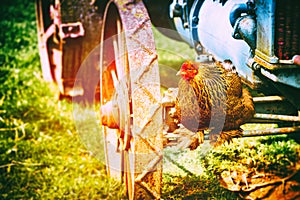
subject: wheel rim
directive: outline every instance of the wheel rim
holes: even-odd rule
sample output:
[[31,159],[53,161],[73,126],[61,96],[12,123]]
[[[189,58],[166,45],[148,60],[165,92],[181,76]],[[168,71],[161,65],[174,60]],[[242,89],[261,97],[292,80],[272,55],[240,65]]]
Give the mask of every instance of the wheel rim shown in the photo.
[[[122,111],[123,120],[118,120],[117,125],[123,128],[113,130],[103,125],[104,135],[113,134],[107,132],[115,132],[118,136],[118,141],[117,148],[121,151],[121,175],[125,183],[129,199],[133,199],[134,187],[134,173],[130,173],[133,171],[133,165],[128,152],[130,149],[130,143],[131,135],[130,128],[132,121],[130,115],[129,93],[131,93],[130,84],[130,72],[125,37],[123,28],[120,17],[118,13],[117,8],[111,1],[107,6],[104,16],[104,23],[102,31],[102,42],[103,46],[101,49],[101,59],[100,63],[104,66],[109,63],[112,63],[101,74],[106,73],[106,79],[111,80],[104,83],[102,81],[101,103],[102,105],[113,98],[112,87],[116,90],[119,96],[117,104]],[[108,52],[114,56],[109,56],[105,53]],[[106,142],[110,139],[107,137]],[[112,169],[108,169],[109,172]]]
[[[100,51],[100,61],[101,115],[109,119],[107,116],[114,116],[113,123],[106,124],[102,122],[105,142],[107,169],[109,175],[114,176],[118,178],[122,177],[126,185],[127,192],[129,199],[150,197],[159,198],[161,185],[162,165],[161,167],[162,153],[161,154],[162,144],[161,134],[162,126],[162,116],[160,102],[160,88],[157,58],[151,24],[145,8],[141,1],[136,3],[121,1],[110,1],[105,10],[103,23],[102,36]],[[113,134],[118,136],[117,142],[113,143],[118,147],[119,154],[114,152],[110,155],[112,151],[112,145]],[[123,171],[115,176],[111,169],[116,166]],[[115,104],[118,109],[108,115],[104,110],[110,107],[112,111],[114,107]],[[116,161],[120,158],[120,162]]]

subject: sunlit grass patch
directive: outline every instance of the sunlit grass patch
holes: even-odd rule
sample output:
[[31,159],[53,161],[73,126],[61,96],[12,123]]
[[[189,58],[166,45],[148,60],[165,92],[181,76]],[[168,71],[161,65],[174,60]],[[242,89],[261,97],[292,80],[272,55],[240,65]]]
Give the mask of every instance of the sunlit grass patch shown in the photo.
[[[31,69],[16,70],[12,69],[7,72],[1,84],[1,122],[0,137],[1,148],[0,161],[0,182],[1,198],[12,199],[19,198],[58,199],[64,198],[73,199],[114,199],[123,197],[124,191],[122,184],[107,177],[104,164],[94,157],[94,152],[86,147],[78,133],[73,118],[73,105],[65,101],[58,102],[56,95],[57,87],[43,81],[41,77],[38,73]],[[96,142],[95,135],[101,135],[100,129],[84,129],[89,136]],[[90,123],[89,115],[85,114],[76,122],[83,124],[87,127]],[[84,113],[91,113],[94,111],[90,110]]]
[[[58,101],[58,89],[55,84],[46,82],[42,78],[37,45],[35,14],[35,6],[33,1],[29,2],[18,1],[5,1],[1,8],[1,20],[0,25],[3,31],[0,35],[1,42],[0,59],[0,175],[0,199],[120,199],[125,197],[124,187],[121,183],[110,178],[106,174],[105,165],[95,158],[91,150],[86,147],[78,133],[73,118],[73,106],[70,102]],[[86,133],[92,138],[101,133],[94,129],[86,129]],[[80,119],[80,123],[87,125],[91,123],[87,115]]]

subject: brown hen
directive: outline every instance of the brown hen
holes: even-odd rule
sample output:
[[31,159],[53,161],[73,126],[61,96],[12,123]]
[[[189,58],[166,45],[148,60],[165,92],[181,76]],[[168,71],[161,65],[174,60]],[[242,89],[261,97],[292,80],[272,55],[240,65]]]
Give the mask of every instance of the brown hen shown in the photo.
[[241,136],[242,134],[242,130],[240,126],[250,120],[255,113],[254,106],[251,95],[247,89],[243,89],[240,77],[235,73],[230,61],[216,62],[212,64],[196,63],[189,61],[183,63],[179,72],[181,79],[179,83],[178,94],[175,105],[176,111],[176,117],[180,123],[188,129],[194,132],[197,132],[199,136],[199,142],[203,144],[204,138],[204,130],[208,130],[210,142],[215,146],[217,146],[225,142],[225,141],[230,142],[232,137]]

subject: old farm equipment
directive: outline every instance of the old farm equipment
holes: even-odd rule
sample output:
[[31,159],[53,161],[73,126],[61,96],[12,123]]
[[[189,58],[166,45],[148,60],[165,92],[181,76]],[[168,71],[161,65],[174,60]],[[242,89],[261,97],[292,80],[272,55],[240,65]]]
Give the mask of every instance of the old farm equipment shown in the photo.
[[[88,79],[84,80],[77,80],[79,83],[74,87],[75,78],[81,64],[88,55],[99,43],[100,39],[101,11],[98,7],[103,7],[100,3],[96,4],[92,4],[87,0],[76,1],[42,0],[36,0],[36,10],[40,59],[41,60],[43,76],[45,80],[57,83],[59,90],[59,95],[60,99],[73,97],[82,95],[84,90],[89,93],[89,89],[81,85],[88,85],[81,82],[82,81],[89,81]],[[93,69],[97,69],[97,58],[94,63]]]
[[[101,123],[104,134],[107,169],[109,175],[125,180],[129,199],[160,198],[163,140],[169,135],[162,132],[172,133],[177,126],[168,115],[168,111],[173,105],[173,94],[166,99],[161,97],[157,56],[151,24],[161,29],[161,33],[173,39],[186,42],[197,54],[198,61],[206,61],[212,56],[218,60],[230,59],[246,85],[264,95],[254,98],[256,113],[252,121],[256,123],[278,123],[278,128],[263,130],[244,130],[244,137],[299,132],[300,88],[300,17],[299,13],[300,2],[288,0],[237,0],[233,1],[201,0],[151,0],[137,1],[133,0],[89,1],[63,1],[37,0],[37,12],[40,53],[44,78],[58,83],[61,96],[80,96],[90,89],[83,84],[85,78],[73,87],[76,75],[81,62],[94,47],[100,43],[99,55],[91,66],[101,79],[98,89],[100,100]],[[174,30],[170,36],[166,30]],[[163,129],[167,125],[171,127],[167,130]]]

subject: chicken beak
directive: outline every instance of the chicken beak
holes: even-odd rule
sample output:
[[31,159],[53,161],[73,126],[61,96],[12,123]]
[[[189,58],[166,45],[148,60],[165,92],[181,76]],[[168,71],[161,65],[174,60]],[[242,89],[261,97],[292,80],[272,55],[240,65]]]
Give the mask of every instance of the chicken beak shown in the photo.
[[187,74],[186,73],[180,70],[176,73],[176,76],[183,75]]

